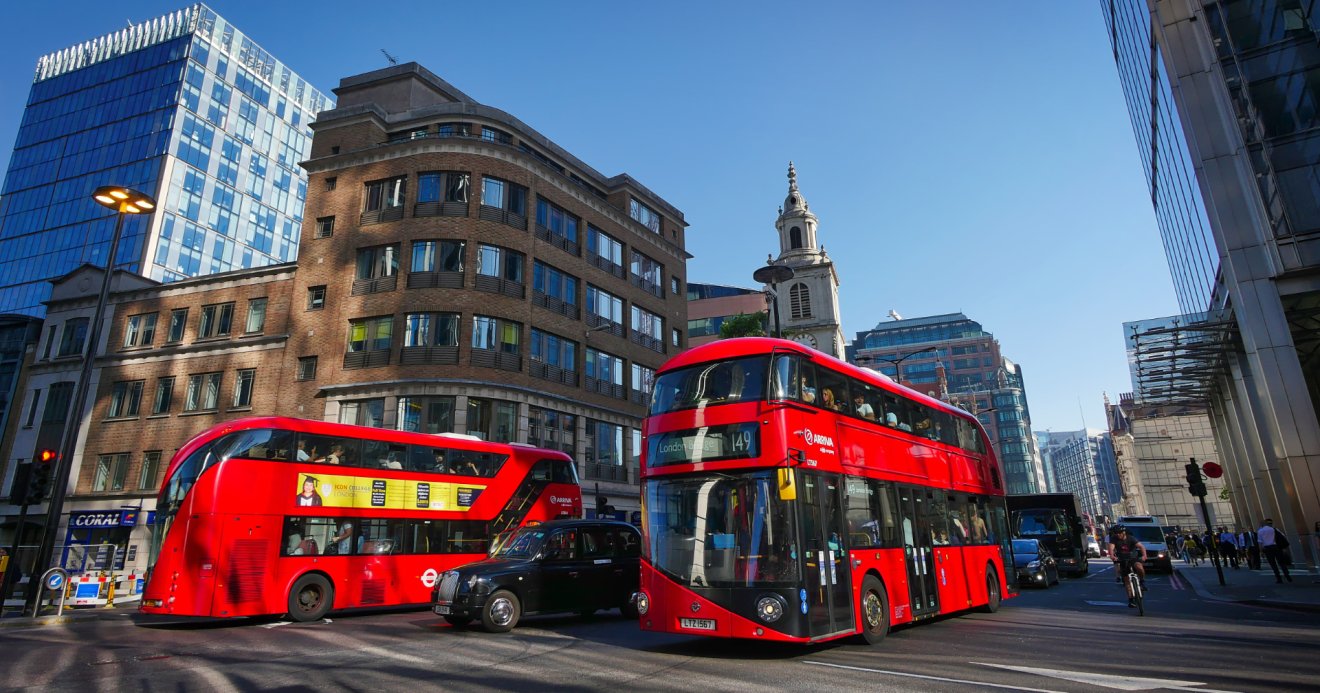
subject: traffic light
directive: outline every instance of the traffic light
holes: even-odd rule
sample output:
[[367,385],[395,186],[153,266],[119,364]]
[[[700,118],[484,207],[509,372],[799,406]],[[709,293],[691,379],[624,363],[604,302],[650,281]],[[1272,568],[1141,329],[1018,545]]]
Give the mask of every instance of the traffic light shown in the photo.
[[55,450],[45,449],[38,452],[31,467],[26,496],[24,500],[26,505],[36,505],[44,501],[50,488],[53,472],[54,462],[58,456]]
[[1207,489],[1202,477],[1200,466],[1193,458],[1185,467],[1189,491],[1193,496],[1204,497],[1207,493]]
[[596,500],[596,516],[599,517],[603,516],[605,509],[608,504],[608,498],[603,495],[597,495]]

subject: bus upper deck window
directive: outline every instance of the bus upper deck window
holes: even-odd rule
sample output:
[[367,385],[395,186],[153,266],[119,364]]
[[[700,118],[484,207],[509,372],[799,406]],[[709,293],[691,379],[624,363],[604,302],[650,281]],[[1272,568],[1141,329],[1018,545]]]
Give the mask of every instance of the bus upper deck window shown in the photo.
[[788,355],[780,355],[775,358],[774,367],[772,371],[771,398],[776,399],[799,399],[798,357]]

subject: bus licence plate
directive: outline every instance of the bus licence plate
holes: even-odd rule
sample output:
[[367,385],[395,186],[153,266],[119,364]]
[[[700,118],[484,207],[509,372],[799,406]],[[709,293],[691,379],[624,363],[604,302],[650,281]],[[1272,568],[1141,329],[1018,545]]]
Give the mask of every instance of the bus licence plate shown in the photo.
[[436,605],[433,610],[437,615],[451,615],[451,606]]
[[680,625],[682,628],[713,631],[716,627],[716,622],[712,619],[702,619],[680,618]]

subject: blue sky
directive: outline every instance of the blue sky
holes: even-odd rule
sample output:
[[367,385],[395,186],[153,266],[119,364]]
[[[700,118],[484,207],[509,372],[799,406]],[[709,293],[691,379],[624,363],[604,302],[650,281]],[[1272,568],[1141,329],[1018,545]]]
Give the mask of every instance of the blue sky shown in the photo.
[[[1174,314],[1178,310],[1097,2],[688,2],[507,2],[494,6],[391,3],[216,0],[207,4],[324,92],[343,77],[387,66],[381,48],[403,61],[417,61],[477,100],[515,115],[606,175],[627,172],[686,213],[690,280],[752,286],[751,273],[778,249],[773,223],[787,190],[786,164],[795,161],[801,191],[820,220],[819,238],[838,267],[844,333],[849,338],[883,320],[891,308],[908,317],[963,311],[1000,339],[1004,355],[1023,365],[1034,429],[1103,428],[1102,395],[1130,391],[1121,322]],[[182,2],[137,1],[110,10],[103,2],[65,1],[13,4],[0,27],[0,161],[6,166],[38,56],[184,6]]]

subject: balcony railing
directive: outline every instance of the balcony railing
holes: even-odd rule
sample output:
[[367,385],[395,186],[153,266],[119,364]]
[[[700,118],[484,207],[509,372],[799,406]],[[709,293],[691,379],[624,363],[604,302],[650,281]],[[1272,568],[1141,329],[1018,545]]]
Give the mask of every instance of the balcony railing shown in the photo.
[[601,256],[589,253],[589,260],[591,264],[618,278],[625,278],[625,273],[624,268],[619,264],[615,263],[611,260]]
[[540,224],[536,224],[535,229],[535,237],[557,247],[572,255],[577,256],[580,254],[579,244],[574,240],[562,235],[556,233]]
[[618,399],[624,399],[626,393],[623,384],[615,384],[608,381],[586,376],[584,379],[584,389],[593,392],[606,395]]
[[660,298],[664,298],[664,294],[663,289],[660,284],[651,281],[641,276],[635,275],[631,275],[630,280],[631,284],[647,292]]
[[464,281],[464,272],[457,272],[447,271],[443,272],[410,272],[407,277],[407,289],[439,288],[462,289]]
[[535,377],[576,387],[578,383],[578,373],[574,371],[564,369],[560,367],[535,360],[530,361],[530,373]]
[[352,286],[351,291],[351,296],[357,296],[390,291],[394,291],[397,287],[397,275],[390,275],[390,276],[367,279],[355,279]]
[[575,320],[579,318],[579,308],[574,304],[568,303],[558,298],[539,292],[533,292],[533,304]]
[[430,217],[435,216],[464,217],[468,216],[469,206],[467,202],[426,202],[414,204],[414,217]]
[[501,294],[515,298],[522,299],[525,294],[525,288],[523,284],[506,279],[481,274],[477,274],[475,284],[477,290],[493,293]]
[[650,392],[633,389],[629,392],[629,400],[634,403],[639,405],[648,406],[650,402],[651,393]]
[[382,209],[363,212],[360,218],[360,225],[363,226],[383,222],[399,220],[403,218],[404,207],[401,205],[388,207]]
[[619,337],[624,337],[624,326],[607,318],[588,312],[586,315],[586,322],[591,329],[609,333]]
[[347,370],[352,369],[368,368],[389,365],[391,360],[391,352],[387,349],[374,350],[345,353],[343,368]]
[[479,218],[483,220],[501,223],[523,230],[527,230],[527,217],[497,207],[490,206],[482,204],[479,209]]
[[494,350],[473,348],[471,357],[472,365],[476,366],[517,372],[521,370],[521,359],[520,355]]
[[658,353],[665,353],[665,345],[663,341],[634,330],[630,332],[629,340],[633,342]]
[[401,351],[400,365],[457,365],[459,361],[459,350],[456,346],[425,346],[403,347]]

